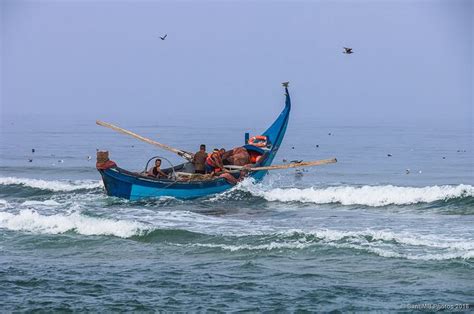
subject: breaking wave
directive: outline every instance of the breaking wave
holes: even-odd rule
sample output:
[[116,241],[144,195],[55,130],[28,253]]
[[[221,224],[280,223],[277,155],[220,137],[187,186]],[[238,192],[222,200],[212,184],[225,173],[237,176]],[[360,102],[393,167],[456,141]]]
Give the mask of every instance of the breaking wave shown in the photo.
[[[233,252],[258,251],[305,250],[331,249],[355,250],[377,255],[382,257],[421,260],[474,259],[474,238],[458,238],[432,234],[428,235],[405,231],[377,230],[369,229],[352,231],[324,229],[304,230],[296,229],[282,230],[274,229],[258,234],[250,230],[246,233],[243,229],[235,230],[228,230],[228,228],[219,228],[219,221],[213,218],[206,223],[215,227],[210,229],[206,227],[199,230],[185,227],[190,217],[195,216],[185,212],[180,215],[175,214],[163,223],[156,221],[152,223],[145,223],[140,221],[104,218],[87,216],[78,212],[49,215],[44,215],[29,209],[24,209],[15,214],[7,212],[0,212],[0,228],[17,231],[45,234],[59,234],[70,232],[90,236],[113,236],[123,238],[129,238],[150,243],[157,242],[165,242],[172,245],[194,249],[214,249]],[[185,218],[185,223],[171,223]],[[159,221],[171,213],[163,213]],[[223,220],[222,227],[226,226]]]
[[42,215],[35,211],[31,210],[21,210],[18,214],[14,214],[6,212],[0,212],[0,228],[4,228],[16,231],[24,231],[36,233],[51,234],[59,234],[67,232],[74,232],[84,235],[110,235],[124,238],[128,238],[135,235],[141,235],[150,227],[140,222],[131,221],[117,220],[86,216],[76,212],[69,215],[64,214],[46,215]]
[[297,188],[282,188],[266,189],[260,184],[255,185],[250,182],[244,182],[236,189],[250,193],[254,196],[261,197],[268,201],[291,202],[311,203],[320,204],[339,203],[343,205],[364,205],[374,207],[390,205],[407,205],[421,203],[429,203],[437,201],[459,198],[470,198],[474,197],[474,187],[470,185],[466,185],[462,184],[454,186],[449,185],[420,187],[402,187],[390,185],[376,186],[363,186],[359,187],[351,186],[323,187],[322,188],[314,187],[301,189]]
[[36,189],[45,190],[56,192],[64,191],[66,192],[78,190],[90,190],[102,187],[103,183],[97,180],[50,180],[52,181],[45,180],[25,178],[9,177],[0,177],[0,185],[7,186],[11,186],[18,185]]
[[474,240],[465,239],[447,238],[403,232],[398,234],[391,231],[368,230],[359,231],[323,230],[304,231],[298,230],[291,230],[276,234],[271,240],[263,243],[195,243],[188,246],[203,248],[217,249],[234,252],[239,251],[263,251],[286,250],[300,250],[320,246],[363,251],[383,257],[421,260],[474,259]]

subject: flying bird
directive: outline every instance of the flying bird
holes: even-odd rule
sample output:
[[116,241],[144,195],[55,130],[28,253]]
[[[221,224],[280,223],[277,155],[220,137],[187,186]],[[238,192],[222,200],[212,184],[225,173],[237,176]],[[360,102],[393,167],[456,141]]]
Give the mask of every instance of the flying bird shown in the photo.
[[304,161],[302,160],[292,160],[289,162],[294,163],[300,163]]
[[162,40],[165,40],[167,36],[167,34],[163,35],[165,36],[160,36],[161,41]]
[[343,53],[347,54],[351,54],[353,53],[352,48],[344,47],[342,48],[344,49]]

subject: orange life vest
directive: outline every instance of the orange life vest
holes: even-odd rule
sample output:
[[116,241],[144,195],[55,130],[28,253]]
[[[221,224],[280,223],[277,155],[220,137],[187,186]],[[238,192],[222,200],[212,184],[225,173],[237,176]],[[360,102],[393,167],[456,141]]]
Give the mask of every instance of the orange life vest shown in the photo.
[[213,167],[215,172],[219,172],[223,170],[222,169],[218,167],[214,159],[220,157],[219,154],[220,153],[216,153],[212,152],[214,153],[209,153],[207,158],[206,159],[206,164],[210,166],[211,167]]
[[266,147],[267,145],[267,137],[262,135],[258,136],[254,136],[249,139],[248,144],[259,147]]

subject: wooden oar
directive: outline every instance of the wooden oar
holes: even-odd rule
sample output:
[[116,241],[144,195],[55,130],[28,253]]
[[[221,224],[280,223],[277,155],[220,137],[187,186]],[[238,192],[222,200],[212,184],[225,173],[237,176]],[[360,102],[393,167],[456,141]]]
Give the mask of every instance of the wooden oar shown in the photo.
[[98,125],[112,129],[116,131],[133,137],[137,139],[156,146],[174,153],[188,160],[188,161],[192,161],[193,157],[192,153],[188,152],[178,149],[172,147],[155,141],[144,137],[135,133],[103,121],[97,120],[96,123]]
[[270,166],[256,167],[250,168],[251,171],[270,170],[284,169],[302,167],[318,166],[321,165],[334,163],[338,162],[336,158],[332,158],[334,159],[329,159],[313,161],[294,163],[292,163],[284,165],[276,165]]
[[[253,167],[247,169],[250,171],[273,170],[284,169],[302,167],[318,166],[321,165],[334,163],[338,162],[336,158],[332,158],[334,159],[329,159],[313,161],[294,163],[292,163],[284,165],[277,165],[258,167]],[[243,166],[231,166],[228,168],[232,168],[232,170],[238,169],[242,169],[246,168]]]

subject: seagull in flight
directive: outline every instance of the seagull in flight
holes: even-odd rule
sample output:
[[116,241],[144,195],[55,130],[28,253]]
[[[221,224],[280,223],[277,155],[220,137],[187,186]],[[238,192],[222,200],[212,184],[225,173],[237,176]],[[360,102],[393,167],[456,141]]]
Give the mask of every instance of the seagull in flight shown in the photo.
[[344,47],[342,48],[344,49],[343,53],[347,54],[351,54],[353,53],[352,48]]
[[160,36],[161,41],[162,40],[165,40],[167,36],[167,34],[163,35],[165,36]]

